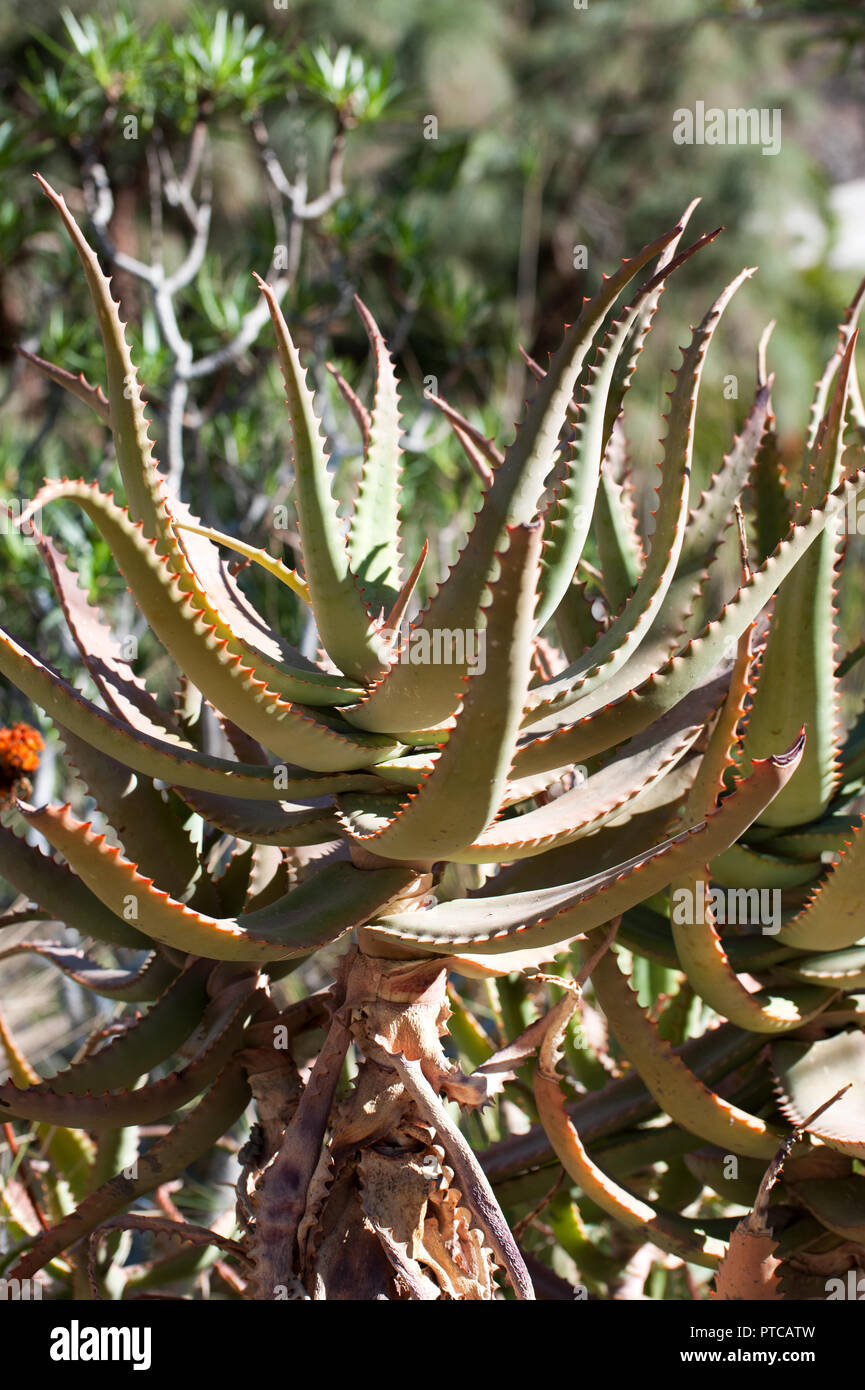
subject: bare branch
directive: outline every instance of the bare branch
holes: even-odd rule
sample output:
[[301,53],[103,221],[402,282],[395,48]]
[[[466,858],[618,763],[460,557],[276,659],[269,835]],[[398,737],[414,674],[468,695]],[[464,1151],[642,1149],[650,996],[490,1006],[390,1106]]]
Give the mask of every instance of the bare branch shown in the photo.
[[298,159],[298,175],[294,184],[289,180],[273,148],[268,131],[260,112],[252,121],[252,129],[266,173],[279,194],[289,202],[293,217],[299,220],[308,221],[318,219],[344,195],[343,173],[345,150],[345,127],[340,119],[334,134],[328,162],[327,188],[312,202],[307,202],[307,183],[304,163]]
[[205,161],[198,204],[195,209],[194,236],[188,254],[181,264],[165,282],[165,290],[171,296],[192,281],[201,268],[207,248],[211,221],[212,207],[211,151],[208,144],[203,157]]
[[84,185],[85,201],[100,248],[114,266],[149,284],[154,284],[154,270],[137,259],[117,250],[107,232],[114,208],[114,198],[104,165],[94,157],[86,159],[84,166]]

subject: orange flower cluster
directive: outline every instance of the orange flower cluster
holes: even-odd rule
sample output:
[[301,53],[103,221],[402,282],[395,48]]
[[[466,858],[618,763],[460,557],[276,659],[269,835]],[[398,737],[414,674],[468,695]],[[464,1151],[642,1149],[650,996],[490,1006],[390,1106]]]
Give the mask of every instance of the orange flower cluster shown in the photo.
[[10,792],[31,773],[35,772],[39,763],[39,756],[45,745],[42,737],[38,731],[26,723],[20,722],[12,726],[0,728],[0,793]]

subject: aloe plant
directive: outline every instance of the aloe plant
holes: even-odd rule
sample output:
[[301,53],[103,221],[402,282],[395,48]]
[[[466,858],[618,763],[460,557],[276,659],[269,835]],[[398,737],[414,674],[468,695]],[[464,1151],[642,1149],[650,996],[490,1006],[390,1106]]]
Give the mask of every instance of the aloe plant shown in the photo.
[[[761,368],[753,407],[710,487],[695,503],[690,494],[694,425],[703,364],[718,321],[749,269],[724,289],[695,330],[674,375],[650,541],[643,548],[629,484],[621,469],[623,401],[667,277],[714,237],[678,249],[689,215],[628,260],[585,303],[537,382],[513,442],[502,450],[442,400],[438,403],[487,486],[459,560],[420,612],[414,597],[426,554],[404,556],[400,528],[399,383],[379,327],[358,301],[376,365],[371,409],[341,383],[363,435],[364,469],[347,529],[340,519],[315,401],[276,296],[259,280],[272,319],[290,416],[301,570],[203,525],[163,483],[148,433],[145,402],[108,280],[63,199],[41,180],[79,254],[103,337],[107,391],[42,363],[110,428],[126,503],[81,478],[47,482],[26,513],[98,700],[91,699],[2,630],[0,672],[49,717],[99,813],[96,825],[64,806],[30,804],[24,785],[0,839],[0,871],[20,893],[85,939],[144,953],[133,968],[48,943],[24,942],[88,990],[150,1007],[93,1042],[59,1075],[40,1081],[7,1035],[11,1077],[0,1089],[2,1115],[68,1133],[76,1186],[44,1232],[21,1230],[8,1270],[23,1279],[46,1267],[82,1295],[170,1283],[216,1259],[231,1292],[250,1298],[534,1298],[532,1275],[496,1196],[517,1148],[545,1163],[552,1150],[586,1197],[684,1259],[712,1268],[725,1253],[718,1220],[640,1201],[588,1156],[583,1140],[621,1134],[620,1174],[652,1167],[684,1136],[710,1186],[719,1151],[766,1167],[783,1136],[783,1118],[757,1086],[751,1108],[727,1098],[723,1082],[775,1032],[774,1061],[794,1124],[858,1046],[859,997],[845,992],[854,966],[861,733],[839,747],[831,586],[844,522],[865,479],[841,454],[852,373],[854,306],[818,398],[801,481],[773,473],[770,384]],[[183,677],[173,708],[153,697],[53,540],[34,523],[71,504],[84,512],[108,546],[147,624]],[[858,1102],[841,1101],[810,1129],[830,1153],[813,1144],[785,1170],[808,1240],[845,1246],[836,1212],[863,1136]],[[587,978],[633,1073],[567,1112],[556,1072],[558,1042]],[[750,884],[811,892],[774,936],[720,937],[707,913],[680,927],[663,896]],[[256,1120],[241,1154],[236,1210],[202,1226],[165,1214],[167,1186],[235,1129],[252,1101]],[[499,998],[557,956],[567,993],[550,1014],[495,1046],[447,979],[499,981]],[[636,1001],[609,941],[662,965],[726,1023],[689,1042],[664,1017],[675,1051]],[[224,551],[268,569],[285,602],[305,605],[320,644],[316,661],[289,647],[249,604]],[[758,497],[760,532],[778,539],[735,589],[713,604],[725,574],[721,542],[749,481]],[[463,1132],[504,1094],[545,1127],[492,1145],[480,1161]],[[117,1252],[120,1228],[181,1237],[192,1250],[129,1274]],[[331,943],[331,985],[284,1004],[278,983]],[[221,757],[205,750],[204,726],[215,716],[226,741]],[[130,1160],[128,1138],[158,1122],[160,1137]],[[443,1050],[452,1005],[452,1035],[473,1067],[466,1071]],[[521,1068],[540,1046],[534,1098]],[[62,858],[47,857],[20,832],[37,831]],[[837,867],[823,868],[820,852],[849,844]],[[164,1214],[130,1209],[156,1191]],[[608,327],[616,303],[639,277],[641,286]],[[803,596],[816,588],[820,601],[803,624]],[[77,1241],[90,1238],[89,1282]],[[594,1133],[578,1119],[595,1104]],[[668,1124],[634,1129],[662,1112]]]

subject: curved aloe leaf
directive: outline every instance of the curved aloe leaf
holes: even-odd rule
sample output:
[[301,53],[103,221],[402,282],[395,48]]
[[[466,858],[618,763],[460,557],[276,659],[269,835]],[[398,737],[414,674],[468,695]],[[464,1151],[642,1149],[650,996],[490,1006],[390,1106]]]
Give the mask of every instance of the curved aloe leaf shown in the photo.
[[583,760],[638,732],[672,707],[723,660],[730,644],[736,642],[824,528],[840,518],[850,497],[856,495],[865,484],[865,471],[859,471],[834,490],[801,524],[795,525],[779,549],[754,572],[717,619],[655,673],[632,691],[627,667],[599,691],[569,709],[568,719],[579,721],[548,734],[537,730],[518,750],[514,760],[514,774],[525,775]]
[[122,648],[96,608],[90,604],[67,560],[51,538],[40,534],[33,529],[69,628],[86,668],[110,711],[138,730],[158,738],[167,738],[183,747],[177,723],[172,714],[161,709],[123,655]]
[[[689,203],[679,218],[677,232],[662,250],[657,260],[655,274],[652,280],[653,289],[643,302],[625,349],[618,358],[607,405],[607,426],[604,437],[609,440],[611,436],[614,422],[621,417],[624,400],[632,382],[639,358],[649,333],[661,298],[666,288],[666,275],[670,270],[683,234],[694,212],[702,200],[698,196]],[[706,241],[713,241],[718,231],[707,236]]]
[[232,627],[235,639],[244,645],[245,655],[254,666],[256,645],[263,643],[278,655],[281,647],[220,565],[218,554],[210,542],[198,535],[191,545],[181,546],[174,523],[178,519],[194,520],[180,502],[169,508],[162,479],[157,470],[140,387],[116,304],[111,296],[109,282],[62,197],[39,175],[35,176],[62,217],[83,266],[99,321],[106,358],[110,420],[116,451],[131,517],[142,525],[145,537],[157,541],[160,553],[169,556],[185,590],[194,592],[198,607],[207,611],[210,622],[222,621],[199,581],[201,574],[218,595],[219,608]]
[[744,888],[785,889],[810,884],[820,875],[822,867],[819,861],[805,861],[789,862],[755,850],[748,846],[738,844],[732,846],[712,861],[711,872],[713,879],[722,886],[733,888]]
[[151,952],[144,964],[137,969],[125,970],[101,966],[80,950],[69,948],[60,943],[22,941],[0,951],[0,960],[19,954],[34,954],[62,971],[71,980],[94,993],[123,1002],[149,1002],[159,997],[178,973],[178,968],[157,951]]
[[306,375],[280,307],[271,287],[256,276],[273,321],[286,392],[293,438],[296,500],[306,579],[321,641],[335,665],[349,676],[365,681],[382,676],[383,665],[375,634],[356,579],[352,572],[331,488],[327,454]]
[[102,1222],[127,1207],[137,1198],[145,1195],[176,1176],[203,1154],[211,1149],[239,1118],[250,1099],[250,1089],[239,1060],[233,1058],[196,1107],[165,1136],[155,1141],[137,1162],[135,1177],[119,1173],[89,1195],[76,1210],[38,1238],[31,1249],[24,1254],[10,1271],[12,1277],[29,1278],[57,1255],[86,1236]]
[[183,787],[253,799],[282,800],[286,792],[295,797],[324,795],[337,791],[377,789],[381,783],[375,778],[358,773],[296,776],[283,769],[238,763],[207,755],[180,742],[174,743],[134,730],[113,715],[88,700],[58,674],[0,629],[0,671],[59,724],[135,771]]
[[184,790],[180,793],[185,802],[209,822],[222,830],[254,844],[275,845],[284,847],[317,844],[339,838],[342,832],[333,807],[329,805],[305,806],[287,802],[277,803],[244,799]]
[[282,960],[306,953],[361,924],[416,881],[413,870],[396,867],[366,872],[344,862],[329,865],[268,907],[232,918],[217,919],[191,909],[158,889],[87,824],[75,820],[67,807],[25,808],[26,818],[63,854],[82,880],[105,905],[119,915],[132,915],[139,932],[163,944],[219,960],[254,961]]
[[[487,617],[484,667],[469,678],[461,710],[432,771],[385,829],[361,835],[352,820],[353,798],[341,798],[339,804],[349,833],[364,846],[388,858],[431,861],[449,856],[471,843],[496,814],[505,788],[513,745],[528,685],[541,530],[539,521],[531,525],[508,528],[508,549],[502,554],[500,578],[492,585],[492,597]],[[477,777],[478,761],[486,768],[484,778]]]
[[768,987],[755,993],[747,989],[732,968],[720,936],[715,926],[709,901],[708,884],[702,885],[702,900],[697,884],[688,889],[694,896],[689,900],[698,905],[694,921],[678,925],[674,914],[672,921],[672,931],[679,962],[695,992],[718,1014],[741,1027],[762,1033],[782,1033],[802,1025],[818,1015],[834,996],[832,989]]
[[784,962],[782,968],[783,975],[809,984],[852,990],[865,989],[865,946],[858,945],[851,948],[807,955]]
[[[551,361],[547,376],[539,383],[515,439],[493,477],[467,543],[451,573],[429,603],[415,626],[426,632],[473,630],[507,526],[533,521],[546,478],[555,463],[559,437],[583,363],[594,336],[627,283],[681,231],[678,226],[625,262],[616,274],[606,279],[595,297],[587,301]],[[410,667],[396,662],[363,703],[346,715],[354,725],[374,731],[400,731],[431,727],[448,718],[457,706],[465,665],[431,667],[426,681],[418,683]]]
[[161,485],[153,456],[153,443],[149,437],[144,402],[120,317],[118,303],[112,299],[109,282],[103,273],[96,256],[81,232],[65,201],[38,173],[38,182],[61,216],[83,267],[92,299],[97,312],[106,358],[110,420],[117,458],[131,515],[143,525],[145,535],[152,538],[160,534],[158,491]]
[[64,746],[67,760],[88,789],[123,846],[127,856],[135,861],[143,873],[157,874],[171,895],[185,900],[197,886],[198,893],[207,891],[195,847],[183,823],[184,817],[181,803],[158,790],[151,781],[132,775],[127,767],[55,724]]
[[[676,787],[678,768],[631,803],[627,814],[591,836],[513,863],[502,869],[484,883],[484,894],[489,895],[538,889],[577,881],[622,862],[636,854],[647,854],[665,839],[679,803],[688,790],[687,785]],[[663,793],[668,798],[655,803],[655,794]],[[644,799],[649,804],[642,810]]]
[[68,867],[57,862],[6,827],[0,827],[0,874],[18,890],[37,903],[55,919],[73,927],[80,935],[135,949],[149,950],[152,944],[127,921],[116,918]]
[[[596,1145],[609,1136],[616,1136],[628,1127],[643,1124],[659,1114],[654,1100],[637,1074],[633,1072],[609,1082],[602,1088],[568,1104],[567,1111],[586,1144]],[[763,1039],[724,1022],[673,1049],[706,1086],[720,1085],[732,1073],[745,1066],[766,1043]],[[528,1132],[493,1143],[483,1156],[485,1170],[495,1183],[553,1159],[553,1152],[542,1128],[535,1124]]]
[[[766,990],[753,994],[737,976],[715,925],[709,896],[709,866],[703,866],[699,876],[693,873],[671,884],[671,930],[678,960],[691,988],[716,1012],[732,1022],[757,1032],[775,1033],[788,1031],[815,1016],[831,998],[833,993],[816,989]],[[753,627],[741,636],[725,705],[712,732],[683,815],[685,824],[692,823],[714,808],[724,785],[724,774],[734,761],[739,725],[754,689],[750,681]],[[749,852],[735,845],[713,860],[712,877],[726,856]],[[725,882],[722,868],[719,882]]]
[[[782,585],[777,595],[759,685],[750,715],[745,742],[746,756],[764,756],[767,748],[785,740],[795,720],[797,728],[807,725],[809,740],[801,771],[766,815],[766,824],[784,828],[819,818],[826,809],[840,776],[840,732],[833,608],[836,563],[844,526],[840,517],[831,522]],[[822,494],[837,486],[841,473],[845,414],[855,340],[854,333],[839,368],[836,387],[825,427],[814,446],[814,460],[804,493],[798,505],[797,518],[804,518]]]
[[369,423],[369,435],[357,497],[349,531],[348,544],[351,566],[359,581],[366,604],[373,615],[391,610],[401,585],[401,561],[399,541],[400,418],[398,385],[393,363],[379,328],[365,305],[355,295],[355,304],[365,327],[375,359],[375,399]]
[[146,1013],[133,1020],[124,1019],[124,1030],[111,1038],[104,1046],[75,1062],[53,1077],[44,1079],[44,1088],[58,1095],[80,1096],[99,1091],[103,1092],[132,1087],[139,1079],[177,1051],[199,1025],[208,1002],[207,979],[212,969],[210,961],[196,961],[174,979]]
[[239,1003],[232,997],[231,1002],[216,1011],[195,1058],[177,1072],[137,1089],[111,1093],[81,1095],[58,1093],[49,1082],[19,1090],[12,1082],[0,1085],[0,1113],[52,1123],[73,1123],[89,1129],[111,1129],[133,1124],[150,1123],[163,1118],[190,1101],[212,1082],[238,1049],[248,1016],[256,1001],[253,994],[247,993]]
[[803,744],[802,738],[787,753],[760,764],[712,816],[699,825],[639,856],[584,880],[550,889],[461,900],[443,904],[421,913],[395,915],[378,921],[368,930],[371,936],[423,943],[430,951],[447,953],[464,946],[481,955],[564,944],[617,916],[701,863],[742,834],[791,775],[800,760]]
[[802,910],[781,928],[777,939],[785,945],[822,952],[842,949],[853,945],[865,936],[863,913],[865,906],[865,877],[862,872],[865,861],[865,821],[861,821],[844,852]]
[[630,984],[621,971],[612,953],[608,952],[593,968],[591,976],[596,998],[618,1042],[662,1110],[678,1124],[707,1142],[720,1145],[727,1152],[756,1157],[772,1157],[784,1136],[781,1131],[768,1125],[761,1119],[737,1108],[704,1086],[673,1051],[639,1004]]
[[714,1268],[725,1251],[723,1245],[713,1237],[699,1235],[688,1222],[672,1213],[660,1212],[619,1185],[592,1161],[565,1106],[557,1074],[557,1063],[560,1057],[566,1027],[577,1006],[576,999],[566,998],[552,1012],[534,1080],[534,1093],[540,1119],[547,1137],[564,1169],[586,1195],[616,1220],[631,1229],[647,1232],[653,1243],[689,1262]]
[[[335,753],[334,734],[276,694],[280,687],[290,700],[309,699],[313,704],[328,701],[330,688],[353,699],[355,694],[327,676],[307,678],[304,672],[282,672],[265,662],[251,668],[245,661],[225,624],[215,627],[182,586],[168,561],[129,519],[128,514],[94,486],[66,481],[47,485],[35,499],[43,504],[58,499],[75,500],[97,525],[153,631],[192,683],[239,727],[278,753],[292,756],[316,771],[341,770],[329,754]],[[353,742],[355,752],[361,748],[393,750],[394,745],[373,736],[356,733]],[[316,766],[323,759],[332,766]]]
[[720,295],[697,328],[677,370],[670,404],[652,546],[636,588],[623,610],[589,652],[563,674],[531,690],[526,724],[559,712],[590,695],[624,667],[650,630],[673,580],[686,531],[695,414],[702,368],[711,338],[729,300],[753,270],[747,268]]
[[831,1148],[861,1159],[865,1154],[865,1038],[859,1029],[852,1029],[809,1043],[786,1041],[772,1045],[772,1058],[781,1093],[781,1109],[792,1123],[799,1125],[830,1097],[852,1080],[852,1086],[830,1109],[808,1126],[808,1130]]
[[[754,402],[740,432],[736,437],[719,470],[687,519],[679,567],[661,609],[650,639],[653,645],[660,639],[669,642],[681,637],[682,629],[693,607],[699,613],[705,606],[695,602],[709,578],[711,564],[719,550],[727,528],[733,517],[733,506],[743,491],[749,474],[753,471],[768,415],[770,385],[757,388]],[[690,636],[695,630],[692,620],[685,627]],[[786,525],[780,535],[786,534]]]
[[[540,630],[554,613],[572,579],[588,535],[600,479],[606,439],[609,431],[608,401],[618,359],[642,310],[655,302],[667,276],[695,252],[712,240],[712,236],[701,239],[682,254],[663,266],[638,293],[609,331],[586,375],[576,426],[576,437],[565,472],[545,513],[546,528],[540,580],[541,597],[535,627]],[[670,434],[674,433],[676,406],[674,397]],[[659,507],[664,513],[663,493]],[[669,538],[671,546],[675,537],[672,533]],[[683,474],[688,478],[687,462]]]
[[677,765],[704,730],[705,721],[724,695],[719,682],[696,691],[634,741],[626,746],[619,755],[579,786],[536,809],[509,819],[498,821],[466,849],[450,856],[455,862],[508,862],[532,856],[592,833],[620,813],[627,803],[639,797]]

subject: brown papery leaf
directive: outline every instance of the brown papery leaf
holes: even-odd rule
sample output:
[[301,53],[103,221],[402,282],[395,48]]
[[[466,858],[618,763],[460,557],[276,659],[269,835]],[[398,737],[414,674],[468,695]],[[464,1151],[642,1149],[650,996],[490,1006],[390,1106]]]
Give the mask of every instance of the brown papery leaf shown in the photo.
[[740,1221],[732,1234],[727,1252],[716,1273],[714,1299],[767,1301],[782,1300],[784,1296],[779,1289],[778,1271],[781,1261],[774,1255],[777,1248],[768,1220],[769,1196],[792,1149],[809,1125],[840,1098],[849,1088],[849,1083],[822,1105],[788,1136],[769,1165],[757,1193],[753,1210]]

